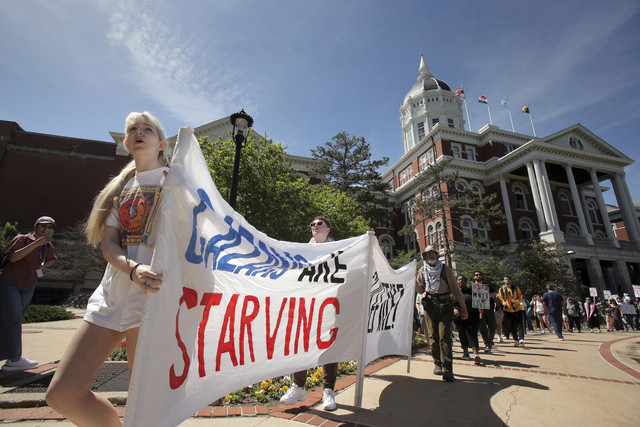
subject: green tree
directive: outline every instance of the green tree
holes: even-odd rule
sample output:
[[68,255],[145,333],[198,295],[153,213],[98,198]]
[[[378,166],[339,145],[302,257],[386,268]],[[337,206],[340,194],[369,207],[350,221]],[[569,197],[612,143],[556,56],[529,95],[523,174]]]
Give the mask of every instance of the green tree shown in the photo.
[[19,233],[18,228],[18,223],[5,222],[4,226],[0,230],[0,255],[1,257],[8,248],[10,244],[12,239]]
[[[343,192],[325,185],[310,185],[308,178],[297,178],[286,158],[283,146],[265,137],[250,136],[243,146],[240,167],[236,210],[242,214],[250,224],[271,237],[281,240],[303,242],[310,238],[309,223],[317,215],[326,215],[333,221],[331,234],[335,240],[364,234],[368,228],[356,202]],[[215,142],[207,137],[199,138],[200,145],[214,182],[222,195],[228,200],[228,194],[231,182],[235,152],[235,144],[228,135],[228,139],[218,138]]]
[[[403,234],[413,233],[418,223],[423,223],[435,219],[441,219],[443,224],[442,230],[443,235],[437,237],[442,240],[441,244],[445,251],[445,261],[450,267],[452,264],[452,257],[451,238],[449,234],[449,222],[454,210],[467,207],[477,222],[484,224],[498,224],[504,222],[505,218],[500,205],[495,200],[497,195],[491,194],[483,197],[466,188],[456,188],[456,182],[459,178],[458,172],[449,168],[453,158],[445,158],[428,167],[414,178],[419,189],[420,187],[419,197],[411,201],[410,205],[404,209],[411,209],[411,223],[405,226],[402,231]],[[496,243],[481,236],[476,236],[471,240],[476,251],[482,251],[490,248]]]
[[408,264],[414,260],[417,260],[416,271],[417,271],[421,268],[424,263],[424,261],[421,257],[418,252],[414,250],[406,251],[402,250],[398,250],[394,257],[390,262],[391,268],[398,269]]
[[377,168],[388,165],[388,157],[384,157],[380,160],[372,160],[370,148],[364,137],[352,136],[345,132],[340,132],[324,145],[311,150],[312,157],[320,162],[315,168],[312,173],[325,176],[324,182],[333,186],[353,196],[359,204],[365,217],[369,220],[371,225],[382,224],[387,224],[392,216],[391,204],[388,197],[389,184],[383,181]]
[[528,298],[535,294],[545,293],[547,284],[554,284],[559,292],[565,295],[575,295],[577,291],[577,280],[566,273],[569,268],[569,262],[563,249],[559,244],[530,239],[519,241],[514,248],[516,271],[512,280],[519,286]]

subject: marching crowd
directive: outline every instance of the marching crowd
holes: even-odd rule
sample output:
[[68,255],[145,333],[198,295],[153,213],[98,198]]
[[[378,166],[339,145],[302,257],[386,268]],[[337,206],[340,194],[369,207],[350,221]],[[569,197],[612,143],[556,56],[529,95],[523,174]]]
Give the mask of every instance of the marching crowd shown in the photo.
[[640,303],[621,291],[611,299],[588,297],[584,300],[560,294],[551,283],[547,288],[547,293],[534,295],[530,300],[525,298],[520,288],[513,283],[510,276],[504,276],[500,287],[484,282],[483,271],[475,271],[472,286],[482,285],[489,294],[488,308],[476,308],[473,299],[473,292],[465,275],[458,275],[455,281],[452,271],[438,259],[438,251],[432,246],[427,246],[422,254],[425,264],[417,273],[416,284],[416,309],[414,315],[414,329],[424,334],[427,339],[434,362],[434,375],[442,375],[443,381],[455,381],[452,365],[453,356],[454,326],[463,353],[462,360],[471,360],[470,351],[473,351],[473,362],[478,365],[483,364],[480,355],[479,333],[484,344],[483,351],[486,355],[491,353],[496,335],[499,342],[505,342],[512,337],[515,348],[525,346],[525,334],[537,332],[542,334],[554,332],[560,341],[564,341],[563,331],[581,333],[584,324],[591,332],[600,332],[605,325],[608,332],[619,331],[639,330]]

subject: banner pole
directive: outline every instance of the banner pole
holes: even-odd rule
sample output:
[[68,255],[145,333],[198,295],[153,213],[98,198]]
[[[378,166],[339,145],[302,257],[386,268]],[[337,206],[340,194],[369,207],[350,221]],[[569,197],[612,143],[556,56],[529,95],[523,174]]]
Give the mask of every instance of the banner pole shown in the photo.
[[354,400],[354,406],[359,407],[363,406],[362,405],[364,374],[365,370],[366,350],[368,327],[369,305],[369,298],[373,281],[374,266],[373,257],[373,242],[375,239],[375,234],[372,230],[367,232],[369,241],[368,248],[367,286],[364,287],[363,296],[364,301],[363,308],[363,335],[361,352],[356,375],[356,386]]

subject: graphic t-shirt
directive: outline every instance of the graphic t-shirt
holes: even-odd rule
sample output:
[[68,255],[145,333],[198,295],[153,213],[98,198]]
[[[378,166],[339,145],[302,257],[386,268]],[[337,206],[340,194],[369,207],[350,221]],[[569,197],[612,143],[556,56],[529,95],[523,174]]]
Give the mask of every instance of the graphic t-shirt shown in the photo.
[[170,170],[165,167],[148,171],[136,172],[134,177],[128,181],[121,193],[116,205],[107,219],[105,225],[119,228],[121,245],[131,259],[144,263],[150,263],[154,244],[150,239],[154,218],[160,203],[161,195],[161,187],[164,181],[164,172]]

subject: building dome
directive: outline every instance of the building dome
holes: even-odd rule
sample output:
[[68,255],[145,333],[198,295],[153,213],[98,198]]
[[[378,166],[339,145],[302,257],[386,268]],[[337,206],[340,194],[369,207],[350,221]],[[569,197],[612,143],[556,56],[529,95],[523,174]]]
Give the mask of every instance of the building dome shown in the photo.
[[411,99],[427,91],[438,90],[442,90],[452,92],[452,90],[446,82],[435,78],[426,64],[422,55],[419,70],[420,74],[416,82],[407,94],[404,100],[405,104]]

